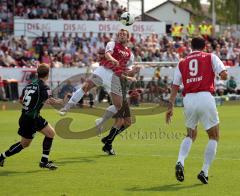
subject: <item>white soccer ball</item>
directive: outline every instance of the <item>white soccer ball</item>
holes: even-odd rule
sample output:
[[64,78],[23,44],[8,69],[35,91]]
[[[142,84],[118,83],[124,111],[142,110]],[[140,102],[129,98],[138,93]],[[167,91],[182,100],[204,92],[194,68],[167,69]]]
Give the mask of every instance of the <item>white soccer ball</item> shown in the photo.
[[133,15],[128,12],[124,12],[120,17],[120,21],[123,25],[128,26],[132,25],[133,24],[135,19],[134,16],[135,15]]

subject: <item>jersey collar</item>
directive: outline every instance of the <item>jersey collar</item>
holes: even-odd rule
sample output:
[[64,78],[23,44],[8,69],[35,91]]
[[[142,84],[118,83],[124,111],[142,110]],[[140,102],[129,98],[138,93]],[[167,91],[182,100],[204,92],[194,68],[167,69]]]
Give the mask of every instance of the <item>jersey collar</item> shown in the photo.
[[203,51],[195,50],[190,53],[191,54],[202,52]]

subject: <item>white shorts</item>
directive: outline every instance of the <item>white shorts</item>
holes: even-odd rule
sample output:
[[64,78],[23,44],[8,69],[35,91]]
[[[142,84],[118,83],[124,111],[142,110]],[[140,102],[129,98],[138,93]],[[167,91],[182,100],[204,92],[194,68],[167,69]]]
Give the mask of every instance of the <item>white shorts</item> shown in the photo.
[[120,96],[122,96],[122,90],[120,80],[121,79],[117,76],[115,74],[111,69],[108,69],[102,66],[98,66],[94,71],[90,79],[93,81],[96,86],[101,86],[105,88],[105,89],[108,93],[112,93],[116,94]]
[[185,117],[185,124],[187,128],[195,129],[195,128],[198,124],[199,120],[202,124],[206,131],[207,130],[219,124],[219,119],[215,101],[214,97],[212,96],[210,92],[200,92],[196,93],[190,93],[185,96],[183,100]]

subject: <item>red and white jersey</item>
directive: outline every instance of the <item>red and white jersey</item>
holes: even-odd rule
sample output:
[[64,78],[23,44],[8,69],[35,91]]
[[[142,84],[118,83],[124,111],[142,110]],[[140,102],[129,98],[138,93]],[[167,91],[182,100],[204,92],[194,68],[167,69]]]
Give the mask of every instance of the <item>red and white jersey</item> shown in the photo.
[[119,62],[119,66],[117,66],[110,61],[105,58],[100,61],[100,65],[101,65],[109,69],[113,70],[114,73],[118,76],[119,76],[125,71],[130,68],[134,61],[134,56],[130,49],[128,47],[124,46],[120,43],[112,41],[110,42],[108,42],[106,47],[105,52],[110,52],[113,58],[114,58]]
[[195,93],[205,91],[212,93],[213,93],[215,88],[214,86],[214,82],[215,74],[220,74],[225,68],[224,64],[222,62],[215,54],[207,53],[200,51],[195,51],[191,53],[181,61],[179,63],[175,71],[173,83],[173,85],[180,85],[183,83],[184,88],[183,91],[183,96],[188,93]]

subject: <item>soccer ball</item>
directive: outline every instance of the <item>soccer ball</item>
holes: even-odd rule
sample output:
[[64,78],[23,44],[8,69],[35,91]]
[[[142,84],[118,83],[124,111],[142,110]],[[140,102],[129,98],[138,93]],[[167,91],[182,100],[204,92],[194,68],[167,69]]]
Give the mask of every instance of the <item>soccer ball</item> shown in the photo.
[[124,12],[120,17],[120,21],[123,25],[128,26],[132,25],[134,22],[134,16],[128,12]]

